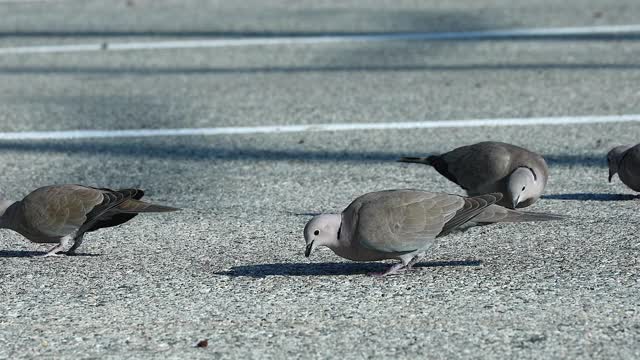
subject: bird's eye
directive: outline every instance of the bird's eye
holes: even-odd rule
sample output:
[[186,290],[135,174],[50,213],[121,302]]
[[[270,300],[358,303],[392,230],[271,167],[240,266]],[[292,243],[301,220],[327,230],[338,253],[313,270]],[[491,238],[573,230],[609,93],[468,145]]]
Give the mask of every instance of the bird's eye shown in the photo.
[[527,186],[523,186],[522,189],[522,191],[524,191],[526,187]]
[[314,233],[314,235],[317,235],[315,236],[319,235],[319,230],[315,230]]

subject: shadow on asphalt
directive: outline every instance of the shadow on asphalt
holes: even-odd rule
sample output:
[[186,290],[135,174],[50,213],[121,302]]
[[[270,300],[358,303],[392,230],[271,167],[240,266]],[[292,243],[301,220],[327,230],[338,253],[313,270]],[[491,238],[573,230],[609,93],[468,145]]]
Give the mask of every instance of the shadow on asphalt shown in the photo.
[[322,214],[321,212],[297,212],[285,211],[286,214],[294,216],[312,216],[310,217],[316,216]]
[[[325,162],[396,162],[401,156],[416,155],[423,156],[428,153],[410,154],[403,152],[357,151],[320,151],[308,150],[303,147],[286,149],[268,149],[241,147],[201,146],[185,143],[175,144],[163,142],[157,143],[142,142],[138,140],[124,139],[117,139],[110,143],[98,142],[94,140],[70,141],[39,141],[35,142],[21,141],[0,141],[0,150],[11,151],[40,153],[44,152],[93,155],[100,156],[106,155],[139,158],[154,158],[201,161],[220,160],[312,161]],[[543,155],[550,166],[580,165],[584,166],[607,167],[602,154],[585,154],[575,155]],[[402,164],[401,166],[420,166],[412,164]]]
[[[44,251],[39,251],[17,250],[0,250],[0,258],[10,258],[33,257],[39,257],[47,253]],[[70,257],[92,257],[101,256],[100,254],[80,253],[75,254]]]
[[[391,265],[380,263],[278,263],[276,264],[263,264],[232,267],[229,271],[217,272],[213,274],[240,277],[253,277],[260,278],[268,276],[314,276],[349,275],[366,274],[372,272],[381,272]],[[481,266],[482,260],[455,260],[453,261],[438,261],[424,262],[416,264],[414,268],[419,268],[469,266]]]
[[[551,166],[557,165],[566,166],[578,165],[583,166],[598,167],[607,168],[606,159],[606,150],[601,154],[581,154],[577,155],[569,154],[547,154],[543,156],[548,165]],[[607,173],[604,173],[603,178],[606,180]]]
[[[44,37],[67,38],[123,38],[127,37],[134,38],[140,37],[147,38],[157,37],[164,38],[247,38],[258,39],[280,37],[291,38],[313,36],[349,36],[414,32],[433,32],[476,31],[498,26],[503,18],[487,18],[489,14],[480,14],[474,11],[462,10],[454,11],[430,9],[401,9],[383,8],[377,10],[375,6],[355,7],[345,4],[337,7],[309,8],[301,8],[295,9],[289,6],[268,5],[264,8],[236,8],[229,14],[219,7],[221,12],[211,16],[229,16],[237,17],[239,21],[234,27],[249,28],[240,30],[230,30],[225,27],[220,28],[216,21],[209,21],[211,29],[203,25],[185,24],[170,27],[180,27],[185,29],[175,30],[156,25],[153,14],[173,13],[172,20],[178,21],[173,25],[181,24],[180,18],[191,19],[194,13],[187,11],[189,7],[181,3],[175,7],[149,9],[149,22],[143,21],[139,29],[114,29],[107,20],[99,29],[88,29],[85,25],[77,28],[47,30],[33,29],[0,30],[0,37],[40,38]],[[333,24],[341,28],[343,24],[365,23],[370,30],[283,30],[269,27],[285,18],[288,23],[304,22],[315,28],[314,24],[320,25]],[[395,30],[380,29],[380,24],[390,22],[400,26]],[[258,30],[250,30],[253,24],[267,22]],[[95,14],[100,17],[97,12],[82,15]],[[623,39],[632,35],[622,35]]]
[[32,257],[44,255],[47,252],[41,251],[31,251],[11,250],[0,250],[0,258],[26,257]]
[[544,199],[555,200],[567,200],[590,201],[623,201],[636,200],[640,199],[640,195],[622,194],[596,193],[571,193],[567,194],[558,194],[544,195],[540,198]]

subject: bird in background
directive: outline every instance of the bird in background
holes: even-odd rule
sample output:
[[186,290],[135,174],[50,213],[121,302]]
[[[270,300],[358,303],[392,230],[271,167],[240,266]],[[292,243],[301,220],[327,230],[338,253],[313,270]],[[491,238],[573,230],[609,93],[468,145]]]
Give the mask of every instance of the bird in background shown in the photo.
[[538,200],[542,194],[547,182],[549,174],[547,164],[541,155],[520,147],[505,143],[488,141],[460,147],[440,155],[433,155],[426,157],[403,157],[397,161],[401,162],[426,164],[433,167],[441,174],[464,189],[470,197],[490,193],[498,192],[503,195],[497,204],[511,209],[528,207]]
[[616,173],[622,182],[631,189],[637,192],[640,192],[640,144],[635,145],[623,145],[614,147],[607,155],[607,159],[609,171],[609,175],[608,179],[610,183]]
[[389,190],[369,193],[356,198],[341,214],[323,214],[313,217],[304,227],[304,236],[306,244],[305,256],[309,257],[313,250],[322,246],[328,247],[338,256],[355,261],[374,261],[388,259],[397,259],[401,262],[389,267],[386,271],[371,275],[387,275],[411,269],[413,265],[424,257],[429,247],[434,244],[436,238],[442,237],[470,222],[485,224],[504,222],[517,222],[559,220],[562,216],[544,213],[526,212],[504,208],[494,204],[503,198],[501,193],[494,193],[471,197],[415,190]]
[[19,201],[0,200],[0,228],[10,229],[17,232],[32,242],[57,244],[43,256],[54,256],[66,251],[66,255],[73,255],[82,242],[85,233],[122,224],[130,220],[139,213],[156,212],[168,212],[180,210],[178,208],[148,203],[140,200],[144,194],[143,190],[135,189],[127,189],[115,190],[68,184],[69,185],[55,185],[38,188]]

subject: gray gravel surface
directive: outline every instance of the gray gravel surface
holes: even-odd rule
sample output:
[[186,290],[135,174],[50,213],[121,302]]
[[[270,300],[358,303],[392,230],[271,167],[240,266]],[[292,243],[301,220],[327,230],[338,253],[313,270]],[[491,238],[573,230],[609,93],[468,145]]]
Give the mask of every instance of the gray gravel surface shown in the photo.
[[[542,126],[129,139],[0,142],[3,181],[0,192],[16,198],[39,186],[56,183],[145,188],[149,200],[185,208],[173,214],[143,214],[125,225],[88,234],[77,258],[32,258],[46,250],[5,229],[0,234],[0,358],[423,358],[640,358],[638,198],[618,180],[608,185],[605,154],[614,144],[638,142],[640,123]],[[639,114],[640,47],[635,39],[563,41],[406,42],[304,46],[0,56],[0,131],[228,126],[345,122],[371,122],[537,116]],[[528,26],[573,26],[632,23],[640,14],[637,1],[512,2],[508,1],[408,2],[324,2],[312,5],[286,1],[248,3],[134,0],[127,2],[69,1],[0,4],[0,46],[226,36],[293,33],[475,30]],[[561,222],[492,225],[452,235],[439,241],[417,272],[379,279],[364,275],[388,264],[348,262],[325,250],[305,260],[302,228],[313,213],[340,211],[363,192],[394,188],[418,188],[455,193],[462,191],[428,167],[395,163],[398,156],[442,152],[461,145],[489,139],[514,143],[544,154],[552,172],[545,196],[531,210],[570,215]],[[193,348],[199,339],[208,339],[208,348]]]

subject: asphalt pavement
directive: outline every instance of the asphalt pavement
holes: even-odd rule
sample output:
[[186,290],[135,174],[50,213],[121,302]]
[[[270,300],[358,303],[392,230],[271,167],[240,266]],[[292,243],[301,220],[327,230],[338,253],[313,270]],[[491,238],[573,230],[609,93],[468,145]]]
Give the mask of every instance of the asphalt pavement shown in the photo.
[[[639,142],[640,122],[596,124],[486,127],[71,140],[0,141],[1,194],[16,200],[41,185],[71,183],[105,187],[141,187],[151,201],[184,208],[172,214],[143,214],[124,225],[88,234],[76,258],[38,258],[47,248],[31,243],[7,229],[0,232],[0,358],[435,358],[640,358],[638,198],[617,179],[607,184],[606,153],[614,145]],[[446,41],[401,41],[179,49],[0,55],[0,128],[1,132],[88,129],[128,129],[385,122],[640,114],[640,37],[632,35],[609,38],[576,38]],[[456,1],[304,2],[104,1],[0,1],[0,47],[275,36],[344,35],[403,32],[440,32],[633,24],[640,14],[638,1]],[[304,259],[303,227],[313,213],[338,212],[364,192],[397,188],[414,188],[455,193],[463,191],[427,167],[394,162],[399,156],[433,154],[485,139],[510,142],[544,154],[552,173],[543,198],[530,209],[568,215],[568,220],[542,223],[504,224],[475,228],[440,239],[417,271],[381,279],[365,275],[389,264],[349,262],[326,250]],[[209,339],[207,348],[192,347],[201,339]]]

